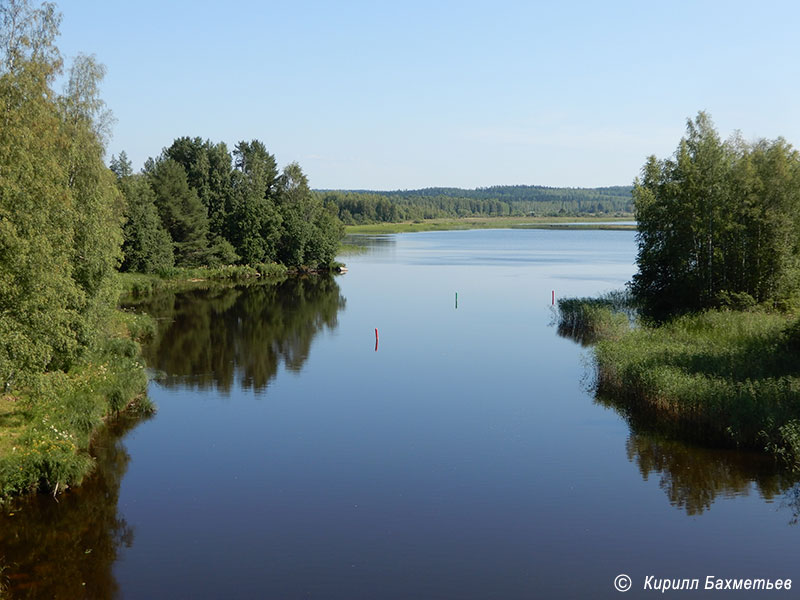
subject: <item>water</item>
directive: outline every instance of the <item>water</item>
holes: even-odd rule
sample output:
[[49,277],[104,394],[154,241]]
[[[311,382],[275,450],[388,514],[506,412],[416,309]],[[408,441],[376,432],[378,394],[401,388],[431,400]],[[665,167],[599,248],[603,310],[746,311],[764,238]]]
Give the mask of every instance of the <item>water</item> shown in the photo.
[[720,577],[794,578],[799,494],[793,480],[761,456],[689,446],[628,424],[613,408],[595,401],[591,395],[589,351],[555,333],[550,296],[589,295],[620,288],[634,272],[634,232],[618,231],[477,230],[360,237],[368,252],[347,258],[349,273],[335,279],[291,280],[283,284],[161,298],[150,309],[164,318],[161,337],[148,351],[149,363],[162,374],[150,387],[159,413],[123,435],[100,440],[99,474],[82,489],[59,498],[40,498],[0,517],[0,545],[10,597],[120,598],[615,598],[614,577],[626,572],[635,582],[627,597],[642,597],[644,576],[691,578]]

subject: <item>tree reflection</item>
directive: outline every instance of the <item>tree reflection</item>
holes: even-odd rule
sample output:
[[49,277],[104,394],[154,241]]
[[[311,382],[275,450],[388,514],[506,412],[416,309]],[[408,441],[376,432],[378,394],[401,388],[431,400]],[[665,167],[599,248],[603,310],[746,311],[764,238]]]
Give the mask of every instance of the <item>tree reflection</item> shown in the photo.
[[[244,288],[211,289],[160,296],[147,303],[145,310],[161,320],[158,337],[146,350],[147,364],[168,374],[167,384],[178,382],[229,390],[237,377],[246,388],[263,389],[275,375],[281,363],[291,370],[299,371],[307,360],[314,337],[322,330],[336,328],[338,311],[345,305],[337,284],[331,277],[296,277],[279,284],[259,284]],[[0,507],[0,598],[110,598],[118,595],[118,586],[111,570],[120,548],[133,543],[133,530],[117,512],[120,483],[131,460],[120,440],[141,418],[122,415],[97,434],[91,449],[98,465],[93,474],[79,487],[56,498],[40,495]]]
[[723,440],[712,439],[704,428],[672,419],[658,410],[598,394],[596,403],[613,409],[627,421],[630,431],[626,444],[626,453],[629,460],[636,464],[644,481],[656,474],[671,504],[692,516],[707,511],[718,497],[745,496],[756,490],[764,500],[772,500],[785,493],[798,479],[798,475],[788,470],[772,457],[761,453],[724,447]]
[[800,483],[796,483],[785,492],[781,506],[788,509],[792,512],[792,516],[790,522],[791,525],[797,525],[800,520]]
[[212,289],[162,296],[141,307],[160,321],[158,338],[144,350],[148,364],[166,374],[164,382],[168,386],[180,383],[202,389],[213,387],[228,392],[238,377],[241,387],[263,390],[276,374],[282,362],[289,370],[300,371],[306,360],[314,337],[325,328],[335,329],[338,312],[346,304],[334,279],[328,276],[313,276],[308,278],[292,277],[279,284],[263,284],[242,288]]
[[17,501],[0,509],[0,581],[4,586],[0,592],[1,598],[110,598],[116,596],[118,587],[111,571],[121,545],[131,546],[134,532],[116,512],[121,480],[127,469],[130,458],[121,442],[123,435],[141,421],[141,417],[122,416],[116,419],[97,434],[91,447],[97,464],[96,470],[80,487],[59,496],[58,500],[48,495],[40,495]]
[[780,469],[772,459],[752,453],[729,450],[719,450],[697,447],[678,441],[660,438],[656,435],[631,432],[626,443],[626,452],[629,460],[635,463],[643,479],[648,480],[651,475],[658,474],[660,485],[672,505],[683,510],[689,515],[698,515],[709,509],[718,496],[726,497],[748,495],[755,489],[766,500],[772,500],[784,493],[792,484],[794,480],[789,473]]

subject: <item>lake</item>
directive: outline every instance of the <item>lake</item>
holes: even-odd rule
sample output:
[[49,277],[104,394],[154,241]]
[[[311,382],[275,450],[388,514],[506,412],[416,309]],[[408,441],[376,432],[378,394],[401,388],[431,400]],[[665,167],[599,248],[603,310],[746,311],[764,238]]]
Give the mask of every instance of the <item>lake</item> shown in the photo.
[[97,441],[98,473],[80,489],[11,506],[0,518],[0,559],[10,598],[197,598],[448,599],[617,598],[613,580],[621,573],[633,578],[629,599],[660,593],[641,589],[646,577],[700,579],[699,597],[725,594],[701,591],[706,577],[791,579],[796,574],[800,496],[795,480],[762,456],[728,450],[711,450],[668,439],[626,418],[592,394],[591,351],[557,334],[551,297],[591,295],[623,287],[635,271],[634,231],[473,230],[357,237],[365,252],[345,257],[350,272],[339,277],[293,278],[281,284],[195,291],[156,298],[147,309],[160,318],[160,335],[145,353],[156,376],[149,389],[159,413],[144,422],[119,421]]

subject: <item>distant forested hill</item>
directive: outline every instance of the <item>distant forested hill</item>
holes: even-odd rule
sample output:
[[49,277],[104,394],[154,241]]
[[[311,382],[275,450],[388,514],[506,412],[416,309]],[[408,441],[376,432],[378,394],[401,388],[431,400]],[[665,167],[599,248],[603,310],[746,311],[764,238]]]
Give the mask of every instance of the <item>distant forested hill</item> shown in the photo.
[[467,190],[458,188],[428,188],[416,190],[381,191],[357,190],[320,190],[316,191],[327,206],[336,206],[340,219],[346,224],[405,221],[447,217],[494,216],[516,216],[595,215],[625,213],[632,213],[632,186],[618,186],[594,188],[556,188],[541,186],[520,186],[497,186]]

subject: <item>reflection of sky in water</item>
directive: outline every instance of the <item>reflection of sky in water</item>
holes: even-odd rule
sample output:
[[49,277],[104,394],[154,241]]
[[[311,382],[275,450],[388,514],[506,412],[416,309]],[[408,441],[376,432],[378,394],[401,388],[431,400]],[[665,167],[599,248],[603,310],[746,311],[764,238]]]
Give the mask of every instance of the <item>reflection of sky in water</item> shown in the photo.
[[[352,269],[360,265],[392,264],[436,268],[470,268],[476,277],[488,276],[486,269],[491,269],[492,276],[529,278],[545,286],[558,287],[558,296],[595,294],[622,288],[634,273],[636,248],[634,231],[594,231],[511,229],[507,230],[477,230],[411,233],[379,236],[353,235],[353,242],[370,248],[370,253],[343,258]],[[424,276],[417,274],[417,280]]]
[[632,249],[635,231],[579,231],[515,230],[479,230],[399,234],[392,236],[362,236],[352,236],[358,243],[376,250],[367,256],[347,257],[350,263],[366,260],[370,262],[380,261],[422,265],[451,265],[490,266],[535,264],[540,265],[579,265],[628,262],[632,265],[635,258],[635,248]]

